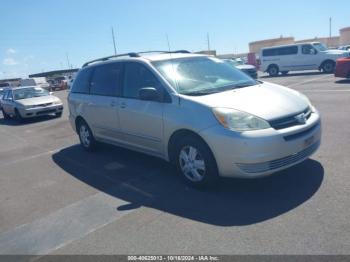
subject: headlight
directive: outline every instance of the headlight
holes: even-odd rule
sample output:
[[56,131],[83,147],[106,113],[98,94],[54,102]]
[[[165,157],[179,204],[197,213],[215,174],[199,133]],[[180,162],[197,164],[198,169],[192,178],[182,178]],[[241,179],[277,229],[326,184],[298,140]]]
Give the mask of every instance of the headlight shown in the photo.
[[240,132],[245,131],[258,130],[270,128],[269,123],[265,120],[245,112],[239,111],[234,109],[224,108],[213,108],[213,112],[215,116],[221,125],[228,129]]

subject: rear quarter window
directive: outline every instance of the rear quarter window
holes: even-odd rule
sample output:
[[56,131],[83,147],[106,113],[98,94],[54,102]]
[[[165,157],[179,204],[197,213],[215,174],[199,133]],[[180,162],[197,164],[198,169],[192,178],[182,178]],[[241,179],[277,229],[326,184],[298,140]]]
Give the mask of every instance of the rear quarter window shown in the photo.
[[84,69],[79,72],[73,84],[71,91],[73,93],[77,93],[88,94],[89,92],[90,86],[91,70],[92,72],[91,68],[87,68],[89,69]]

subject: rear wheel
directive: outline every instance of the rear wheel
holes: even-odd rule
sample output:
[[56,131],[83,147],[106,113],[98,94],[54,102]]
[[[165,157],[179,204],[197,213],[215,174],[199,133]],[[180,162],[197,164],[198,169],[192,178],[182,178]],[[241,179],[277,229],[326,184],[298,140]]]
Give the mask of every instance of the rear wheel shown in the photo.
[[78,127],[77,128],[80,141],[80,142],[82,146],[86,151],[90,151],[94,150],[96,146],[96,142],[91,131],[91,130],[85,121],[84,122],[83,120],[78,123]]
[[322,67],[323,71],[323,72],[329,74],[334,72],[335,68],[335,63],[332,61],[328,61],[324,62],[324,63]]
[[214,157],[209,147],[203,141],[196,137],[192,136],[189,136],[184,138],[178,142],[175,151],[175,158],[176,164],[178,171],[182,176],[185,180],[188,183],[192,186],[199,187],[204,187],[214,184],[218,177],[218,172],[216,162]]
[[279,73],[279,68],[275,65],[271,65],[270,67],[269,65],[268,71],[269,75],[273,77],[277,76]]
[[284,74],[284,76],[288,74],[290,72],[288,71],[283,71],[281,72],[283,76]]

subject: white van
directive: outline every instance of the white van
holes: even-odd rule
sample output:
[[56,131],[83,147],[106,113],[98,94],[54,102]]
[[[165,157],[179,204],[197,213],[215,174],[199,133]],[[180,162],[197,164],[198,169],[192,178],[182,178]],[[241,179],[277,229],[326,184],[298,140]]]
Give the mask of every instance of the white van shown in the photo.
[[270,76],[277,76],[281,72],[284,76],[290,71],[315,70],[319,70],[329,74],[334,72],[336,61],[338,58],[347,56],[349,52],[341,50],[330,50],[324,45],[318,42],[311,42],[309,43],[303,43],[263,48],[260,53],[260,59],[261,63],[260,70],[264,72],[268,72]]
[[35,78],[21,79],[20,82],[20,86],[38,86],[44,89],[48,90],[50,87],[49,83],[47,82],[45,77],[33,77]]

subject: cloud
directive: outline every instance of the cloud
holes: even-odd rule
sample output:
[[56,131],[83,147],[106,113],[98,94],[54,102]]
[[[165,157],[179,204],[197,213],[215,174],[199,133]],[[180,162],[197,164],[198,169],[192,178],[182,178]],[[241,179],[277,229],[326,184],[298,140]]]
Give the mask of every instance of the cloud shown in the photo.
[[7,58],[3,59],[3,64],[9,66],[17,65],[18,63],[15,59],[11,58]]
[[14,49],[12,48],[10,48],[6,50],[6,53],[9,54],[14,54],[18,52]]

